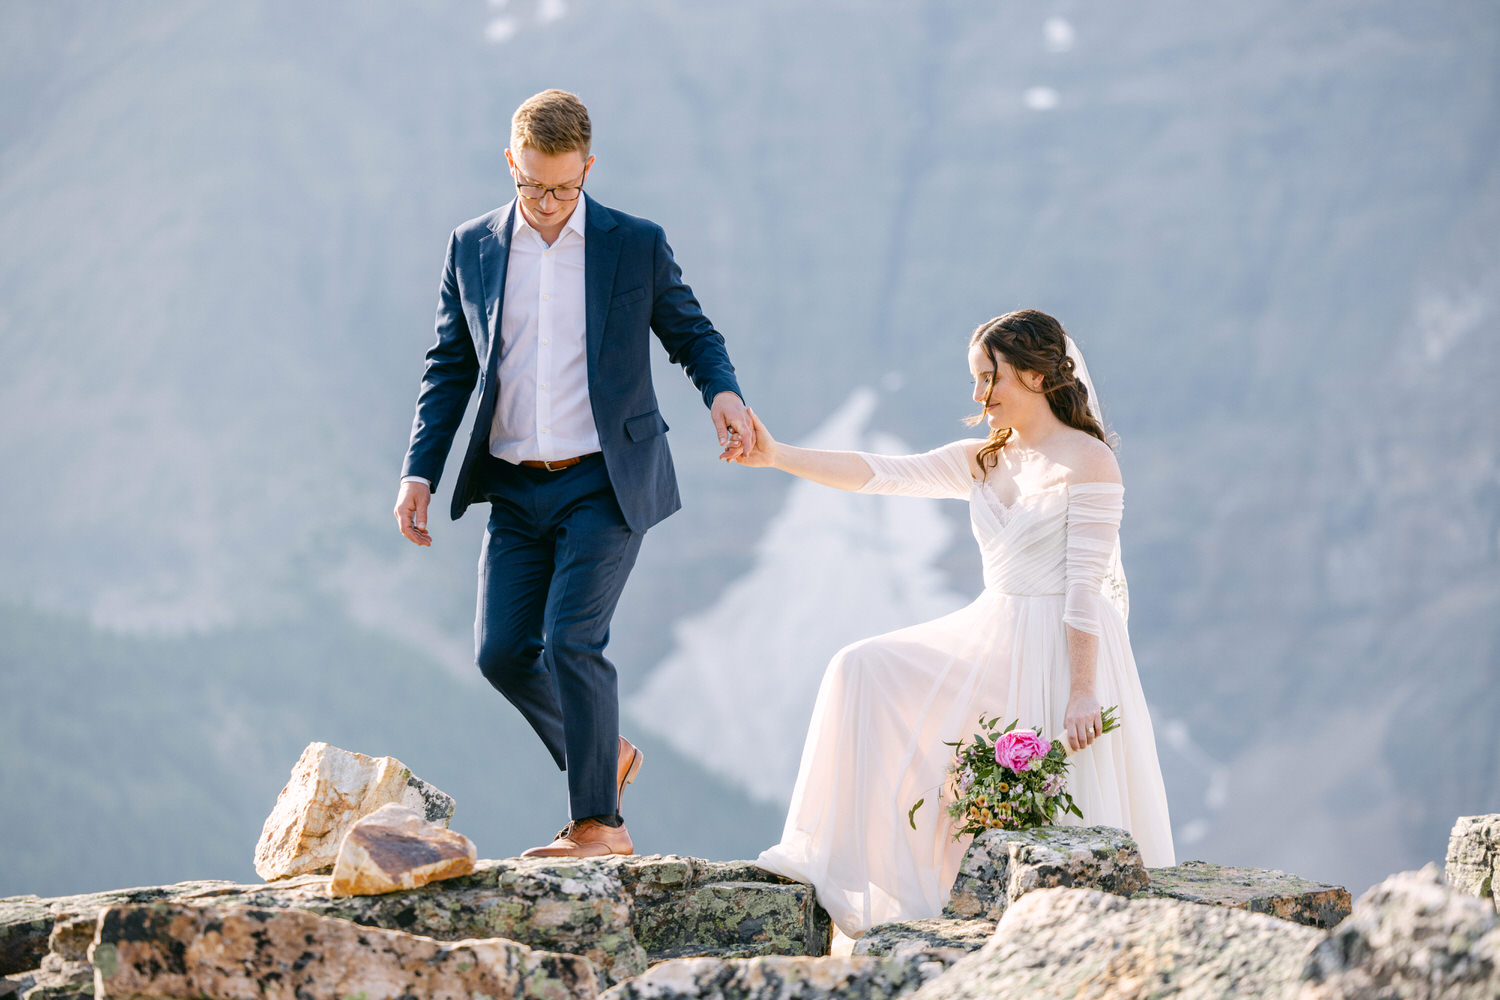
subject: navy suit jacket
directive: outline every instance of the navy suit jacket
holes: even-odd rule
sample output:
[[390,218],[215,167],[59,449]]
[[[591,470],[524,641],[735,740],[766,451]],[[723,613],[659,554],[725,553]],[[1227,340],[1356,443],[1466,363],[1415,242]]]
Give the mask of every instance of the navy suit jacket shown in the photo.
[[[673,362],[682,366],[709,404],[720,391],[740,392],[722,337],[704,315],[690,288],[684,282],[659,225],[606,208],[589,198],[585,223],[585,301],[588,386],[594,419],[609,477],[628,526],[641,533],[680,508],[678,486],[651,377],[649,333],[654,332]],[[481,394],[453,491],[450,514],[456,521],[470,504],[483,500],[474,473],[476,460],[486,452],[499,387],[500,321],[516,201],[457,227],[449,239],[436,316],[436,343],[429,349],[402,475],[421,476],[436,486],[475,384]]]

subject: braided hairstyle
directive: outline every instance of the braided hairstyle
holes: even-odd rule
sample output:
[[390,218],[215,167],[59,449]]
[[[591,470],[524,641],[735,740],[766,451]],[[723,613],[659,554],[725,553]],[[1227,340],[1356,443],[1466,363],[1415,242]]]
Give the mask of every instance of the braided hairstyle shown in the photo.
[[[971,337],[970,348],[980,344],[995,367],[1008,362],[1016,372],[1030,371],[1042,374],[1042,383],[1036,391],[1046,394],[1051,411],[1065,424],[1090,434],[1112,447],[1112,443],[1090,410],[1087,387],[1076,377],[1074,360],[1067,355],[1067,336],[1061,324],[1052,316],[1034,309],[1023,309],[1002,315],[979,326]],[[998,463],[998,452],[1006,445],[1013,432],[1011,427],[992,430],[988,440],[976,456],[975,460],[982,477]],[[983,420],[983,412],[966,421],[972,426]]]

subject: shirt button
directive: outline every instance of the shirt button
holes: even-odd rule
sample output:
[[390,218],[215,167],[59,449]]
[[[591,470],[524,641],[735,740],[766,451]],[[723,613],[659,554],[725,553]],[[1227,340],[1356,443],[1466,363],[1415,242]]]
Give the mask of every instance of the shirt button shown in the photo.
[[550,342],[550,340],[545,338],[539,342],[543,345],[548,345]]
[[539,384],[539,388],[544,390],[548,388],[546,384]]
[[549,301],[551,296],[547,294],[543,294],[542,296],[542,300],[545,301]]

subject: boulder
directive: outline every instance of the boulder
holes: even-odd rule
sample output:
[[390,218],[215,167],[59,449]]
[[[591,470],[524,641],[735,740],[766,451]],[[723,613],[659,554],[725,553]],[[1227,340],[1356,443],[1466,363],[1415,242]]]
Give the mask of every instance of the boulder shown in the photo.
[[50,932],[47,953],[28,988],[20,993],[24,1000],[91,1000],[95,994],[94,971],[89,962],[87,952],[95,935],[97,920],[91,917],[75,917],[57,921]]
[[909,993],[942,971],[940,964],[924,969],[915,963],[890,958],[858,957],[837,958],[768,956],[747,959],[685,958],[662,962],[644,974],[615,986],[602,996],[608,1000],[776,1000],[886,1000]]
[[99,912],[109,905],[209,896],[240,891],[246,888],[228,881],[191,881],[172,885],[114,890],[106,892],[42,899],[32,895],[0,899],[0,976],[37,970],[48,953],[49,937],[57,921],[83,917],[90,924],[96,921]]
[[633,901],[632,927],[651,963],[682,956],[751,957],[762,955],[827,955],[832,925],[811,887],[765,871],[744,862],[716,862],[670,855],[600,859],[599,864],[619,878]]
[[[266,909],[290,909],[350,920],[363,925],[417,933],[440,940],[501,937],[543,950],[573,953],[589,957],[599,975],[601,987],[646,969],[646,956],[631,932],[631,903],[619,880],[595,862],[514,861],[480,861],[473,874],[415,889],[374,896],[332,897],[327,876],[307,875],[268,884],[198,883],[44,900],[32,898],[0,901],[0,946],[10,937],[21,973],[38,968],[47,952],[47,932],[60,920],[78,917],[96,921],[102,910],[120,904],[176,901],[196,905],[233,904]],[[36,941],[36,926],[47,927]]]
[[1201,861],[1190,861],[1174,867],[1149,869],[1150,884],[1137,895],[1155,898],[1170,898],[1261,913],[1309,926],[1330,929],[1348,916],[1351,910],[1351,896],[1343,887],[1308,880],[1279,871],[1209,864]]
[[370,895],[415,888],[432,882],[469,874],[474,870],[477,853],[474,843],[461,834],[425,820],[420,814],[406,806],[387,804],[354,824],[345,836],[338,853],[329,886],[333,896]]
[[1445,877],[1448,883],[1463,892],[1487,899],[1500,909],[1500,894],[1496,891],[1500,884],[1500,814],[1485,815],[1459,818],[1452,830],[1446,856]]
[[389,803],[409,806],[430,822],[446,826],[454,811],[454,799],[417,777],[394,757],[373,758],[314,741],[303,751],[264,826],[254,854],[255,872],[268,881],[297,875],[331,870],[344,835],[356,821]]
[[1230,997],[1283,998],[1294,988],[1310,950],[1326,936],[1321,931],[1264,915],[1167,899],[1134,899],[1089,889],[1045,888],[1026,893],[1008,906],[989,942],[914,993],[915,1000],[974,1000],[985,998],[1087,997],[1091,1000],[1123,1000],[1127,998],[1213,998]]
[[1500,919],[1490,902],[1473,897],[1445,884],[1434,864],[1419,871],[1396,874],[1368,890],[1354,905],[1353,912],[1308,958],[1299,1000],[1322,1000],[1397,997],[1407,1000],[1446,998],[1450,1000],[1493,1000],[1500,995]]
[[177,903],[110,907],[101,915],[96,942],[91,949],[99,1000],[143,1000],[157,998],[332,1000],[345,997],[502,998],[588,999],[597,996],[597,976],[585,958],[533,950],[514,942],[494,939],[445,942],[407,933],[368,928],[346,921],[293,910],[271,910],[237,906],[196,906]]
[[906,959],[919,958],[925,961],[936,961],[949,965],[986,944],[995,931],[996,921],[977,918],[934,918],[922,920],[891,922],[875,926],[854,942],[852,951],[855,956],[888,956]]
[[1144,889],[1150,882],[1134,840],[1123,830],[1105,826],[1083,827],[1055,826],[1018,831],[989,830],[974,838],[963,859],[944,916],[998,920],[1010,905],[1028,892],[1048,887],[1084,887],[1126,896]]

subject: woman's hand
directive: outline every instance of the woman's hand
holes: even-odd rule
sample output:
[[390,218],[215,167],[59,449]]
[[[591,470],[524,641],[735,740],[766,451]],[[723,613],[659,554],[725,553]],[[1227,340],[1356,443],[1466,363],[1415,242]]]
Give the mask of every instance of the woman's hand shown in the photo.
[[753,437],[749,438],[748,446],[734,459],[737,463],[750,467],[771,467],[775,465],[777,443],[753,409],[747,409],[753,427]]
[[1067,706],[1063,729],[1069,748],[1074,751],[1087,747],[1102,734],[1102,706],[1092,691],[1071,693]]

